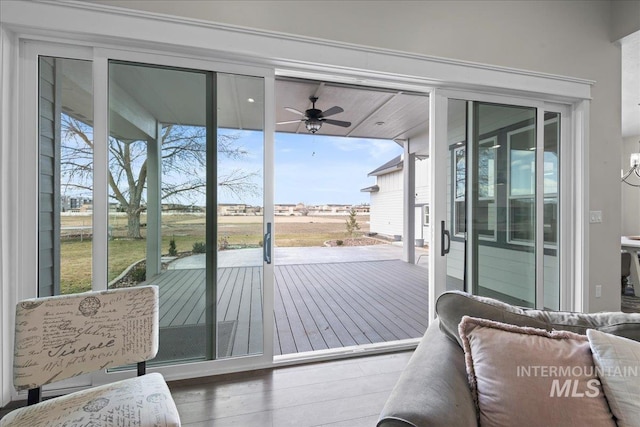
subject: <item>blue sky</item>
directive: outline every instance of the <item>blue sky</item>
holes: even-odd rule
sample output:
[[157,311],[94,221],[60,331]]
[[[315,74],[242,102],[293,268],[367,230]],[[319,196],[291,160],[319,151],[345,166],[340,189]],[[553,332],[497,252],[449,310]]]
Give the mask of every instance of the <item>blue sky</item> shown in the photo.
[[[402,148],[394,141],[335,137],[307,134],[276,133],[275,140],[275,204],[293,204],[301,202],[309,205],[334,203],[339,204],[350,204],[369,203],[369,193],[361,193],[360,189],[375,184],[375,177],[367,177],[368,173],[402,153]],[[227,161],[220,167],[235,168],[244,168],[251,171],[258,171],[262,169],[263,144],[262,133],[243,131],[238,142],[250,152],[250,156],[240,161]],[[238,203],[239,199],[220,193],[219,203]],[[255,197],[247,197],[242,202],[257,205],[263,205],[262,201]],[[237,130],[229,133],[239,134]]]

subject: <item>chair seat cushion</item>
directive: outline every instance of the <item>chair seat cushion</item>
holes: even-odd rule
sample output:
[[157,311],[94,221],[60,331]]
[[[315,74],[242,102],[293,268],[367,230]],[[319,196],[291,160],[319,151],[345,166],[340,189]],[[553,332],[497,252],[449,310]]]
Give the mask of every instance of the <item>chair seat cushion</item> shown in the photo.
[[151,373],[145,375],[116,382],[69,394],[15,410],[0,420],[0,427],[17,426],[33,427],[50,426],[73,426],[77,425],[104,426],[181,426],[178,412],[169,390],[161,374]]

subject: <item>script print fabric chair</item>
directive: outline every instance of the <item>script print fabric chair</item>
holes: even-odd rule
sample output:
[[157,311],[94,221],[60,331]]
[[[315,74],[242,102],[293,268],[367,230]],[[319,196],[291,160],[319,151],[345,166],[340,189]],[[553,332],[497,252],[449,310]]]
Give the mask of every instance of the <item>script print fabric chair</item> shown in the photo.
[[[17,426],[33,427],[54,426],[180,426],[179,415],[169,390],[161,374],[155,373],[145,374],[145,362],[155,357],[158,349],[158,288],[153,285],[112,290],[24,300],[16,306],[16,318],[14,360],[14,387],[19,391],[28,389],[29,406],[15,410],[0,420],[0,427]],[[39,402],[41,386],[75,376],[133,363],[138,363],[138,376]]]

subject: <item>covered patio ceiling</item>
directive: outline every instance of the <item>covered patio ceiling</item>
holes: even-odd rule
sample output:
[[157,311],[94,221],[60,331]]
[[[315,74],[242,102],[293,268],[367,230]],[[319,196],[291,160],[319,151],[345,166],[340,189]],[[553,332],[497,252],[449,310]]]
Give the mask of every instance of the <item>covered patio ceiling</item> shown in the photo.
[[[310,95],[317,97],[316,108],[323,111],[334,106],[344,108],[343,112],[333,115],[332,119],[351,122],[349,127],[334,126],[326,123],[315,134],[342,137],[385,139],[401,141],[428,131],[428,95],[320,81],[278,78],[276,82],[275,110],[277,122],[296,120],[302,117],[284,108],[289,107],[303,112],[311,107]],[[157,123],[205,126],[205,74],[200,72],[124,64],[112,63],[110,67],[109,91],[110,95],[110,135],[127,140],[149,139],[155,136]],[[262,79],[243,75],[216,74],[217,126],[223,128],[245,130],[258,130],[263,128],[264,91]],[[63,82],[66,112],[80,120],[92,124],[92,111],[91,84],[81,61],[64,63]],[[276,132],[308,134],[304,122],[276,125]]]
[[[394,140],[404,140],[428,131],[428,107],[429,101],[426,95],[393,90],[341,84],[328,82],[281,78],[276,81],[276,121],[281,122],[299,119],[301,117],[285,109],[285,107],[290,107],[302,112],[312,107],[310,96],[318,97],[315,107],[323,111],[335,106],[343,107],[344,111],[330,117],[333,119],[351,122],[351,127],[343,127],[324,124],[316,134],[344,137],[387,139]],[[309,133],[302,122],[298,123],[277,125],[276,130],[280,132],[297,133]]]

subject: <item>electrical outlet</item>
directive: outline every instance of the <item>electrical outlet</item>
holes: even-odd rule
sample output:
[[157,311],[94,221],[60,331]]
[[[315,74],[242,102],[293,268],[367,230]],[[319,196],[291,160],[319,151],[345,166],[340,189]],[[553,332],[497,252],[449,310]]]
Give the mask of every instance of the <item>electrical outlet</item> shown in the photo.
[[595,296],[596,298],[600,298],[602,294],[602,285],[596,285],[595,290]]
[[590,223],[602,223],[602,211],[590,211]]

